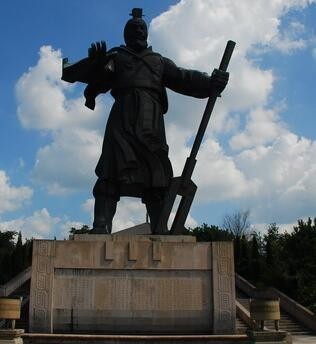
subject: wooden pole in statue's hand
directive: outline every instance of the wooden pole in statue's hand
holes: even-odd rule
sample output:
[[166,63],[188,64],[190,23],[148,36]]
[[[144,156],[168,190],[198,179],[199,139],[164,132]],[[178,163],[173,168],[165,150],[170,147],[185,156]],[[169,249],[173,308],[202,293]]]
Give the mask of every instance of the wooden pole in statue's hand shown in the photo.
[[[164,203],[155,232],[160,234],[161,228],[166,233],[167,223],[175,201],[176,196],[178,195],[182,196],[177,212],[170,231],[170,234],[181,234],[193,200],[197,187],[191,179],[196,162],[196,158],[216,101],[220,94],[214,90],[209,98],[196,136],[189,156],[186,161],[181,177],[176,177],[171,180],[168,192],[165,198]],[[236,43],[230,40],[228,40],[219,68],[219,70],[226,72]]]

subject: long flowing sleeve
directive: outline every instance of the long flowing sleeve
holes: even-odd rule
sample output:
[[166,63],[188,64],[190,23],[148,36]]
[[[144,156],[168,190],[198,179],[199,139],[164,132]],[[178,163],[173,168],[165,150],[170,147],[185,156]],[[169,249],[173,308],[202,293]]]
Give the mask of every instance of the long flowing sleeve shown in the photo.
[[163,58],[164,65],[163,76],[163,82],[164,86],[178,93],[198,98],[205,98],[210,95],[211,85],[211,77],[205,73],[200,72],[195,70],[191,70],[178,67],[174,62],[167,58]]
[[86,100],[85,105],[90,109],[94,110],[95,106],[95,99],[99,94],[108,92],[112,88],[112,84],[114,68],[114,64],[113,60],[108,60],[106,64],[102,64],[95,69],[96,76],[90,81],[85,89],[84,94]]

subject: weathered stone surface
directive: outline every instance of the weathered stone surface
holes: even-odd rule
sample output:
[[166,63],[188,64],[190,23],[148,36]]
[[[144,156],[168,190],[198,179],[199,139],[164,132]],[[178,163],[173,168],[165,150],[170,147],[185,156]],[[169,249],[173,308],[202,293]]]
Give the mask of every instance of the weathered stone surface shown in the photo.
[[283,331],[261,331],[249,330],[248,329],[247,334],[253,344],[286,344],[287,342],[287,333]]
[[212,250],[212,259],[213,293],[212,292],[213,300],[213,313],[214,317],[213,322],[213,334],[234,333],[235,329],[236,308],[235,307],[235,279],[233,254],[233,247],[232,242],[211,242]]
[[24,332],[24,330],[22,329],[0,329],[0,344],[23,344],[23,340],[21,337],[21,336]]
[[140,236],[82,235],[68,241],[34,240],[30,311],[30,332],[64,332],[129,333],[233,333],[235,325],[235,307],[233,258],[232,243],[196,243],[194,237],[176,236]]
[[66,343],[69,344],[95,344],[99,343],[106,344],[170,344],[180,343],[193,344],[234,344],[239,343],[250,344],[247,335],[200,335],[133,335],[103,335],[81,334],[59,334],[27,333],[23,335],[24,343],[37,344],[47,343],[54,344]]
[[1,339],[1,336],[0,338],[0,344],[23,344],[23,339],[21,337],[9,339]]
[[94,234],[90,235],[84,234],[74,234],[72,237],[73,240],[80,241],[102,241],[106,240],[117,241],[128,241],[132,240],[141,241],[146,241],[150,242],[153,241],[176,242],[196,242],[196,237],[187,235],[156,235],[148,234],[150,235],[138,234],[130,233],[129,231],[125,230],[123,231],[111,234]]

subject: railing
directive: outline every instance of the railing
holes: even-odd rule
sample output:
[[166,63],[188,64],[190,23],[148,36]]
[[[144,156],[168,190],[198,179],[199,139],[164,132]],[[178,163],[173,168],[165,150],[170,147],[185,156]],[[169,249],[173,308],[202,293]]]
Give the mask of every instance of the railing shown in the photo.
[[1,286],[0,287],[0,297],[6,297],[10,295],[17,289],[21,286],[28,280],[31,278],[31,266],[26,269],[17,275],[5,284]]
[[315,314],[311,311],[294,300],[275,288],[270,288],[273,293],[280,299],[280,305],[282,309],[288,313],[299,322],[302,323],[306,327],[314,332],[316,332],[316,314]]
[[250,312],[237,300],[236,301],[236,313],[241,320],[245,323],[246,323],[249,328],[254,328],[254,322],[251,318],[250,316]]
[[248,281],[239,275],[237,274],[235,274],[235,279],[236,287],[237,287],[248,296],[250,297],[254,297],[255,293],[256,287]]
[[[272,297],[280,299],[280,307],[289,314],[300,323],[306,327],[316,333],[316,315],[308,309],[292,299],[286,295],[275,288],[269,287],[268,292]],[[249,282],[238,274],[235,275],[236,287],[238,288],[247,295],[252,298],[256,296],[256,287]],[[243,309],[238,310],[242,313]],[[246,312],[243,316],[247,316]]]

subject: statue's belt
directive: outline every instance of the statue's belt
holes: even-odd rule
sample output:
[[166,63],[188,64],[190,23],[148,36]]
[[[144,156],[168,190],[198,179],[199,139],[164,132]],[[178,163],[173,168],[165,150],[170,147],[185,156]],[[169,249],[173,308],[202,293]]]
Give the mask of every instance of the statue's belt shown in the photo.
[[147,89],[153,91],[154,91],[160,95],[163,91],[163,87],[158,85],[153,85],[153,83],[147,80],[128,80],[123,83],[114,84],[112,87],[112,92],[114,95],[118,94],[122,94],[129,93],[129,91],[133,92],[133,89]]

